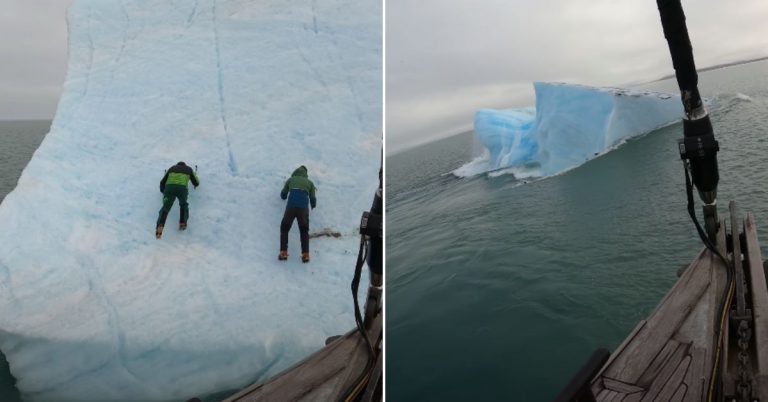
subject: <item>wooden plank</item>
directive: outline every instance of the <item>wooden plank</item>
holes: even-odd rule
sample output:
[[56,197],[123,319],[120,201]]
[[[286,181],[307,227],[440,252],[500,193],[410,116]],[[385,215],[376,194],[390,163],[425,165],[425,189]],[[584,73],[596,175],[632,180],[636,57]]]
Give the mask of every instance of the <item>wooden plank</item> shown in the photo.
[[643,328],[605,371],[603,376],[629,383],[637,383],[641,375],[683,322],[699,301],[710,283],[711,276],[704,273],[711,269],[711,259],[709,251],[701,252],[695,268],[687,270],[670,291],[665,299],[646,322]]
[[[653,400],[663,391],[665,397],[689,401],[702,402],[705,397],[713,356],[715,318],[718,306],[717,302],[725,287],[726,271],[720,259],[706,249],[702,250],[658,305],[647,320],[640,322],[616,350],[593,382],[593,390],[600,391],[611,389],[618,391],[628,391],[634,389],[642,389],[641,379],[647,383],[651,378],[648,391],[624,392],[623,402],[636,402],[640,400]],[[725,254],[725,222],[721,219],[716,246]],[[684,377],[676,378],[678,385],[664,388],[670,376],[675,374]],[[688,354],[686,369],[679,372],[675,371]],[[638,387],[626,389],[621,386]],[[696,308],[698,313],[691,316]],[[656,373],[655,379],[650,373]]]
[[[711,342],[705,346],[705,355],[703,371],[704,377],[702,384],[700,386],[702,397],[702,402],[705,400],[711,374],[712,364],[714,363],[715,345],[717,341],[715,323],[719,322],[719,317],[717,317],[720,299],[727,285],[727,270],[720,259],[717,255],[712,254],[713,268],[711,273],[712,281],[709,304],[711,315],[710,324],[701,330],[710,335]],[[722,256],[727,256],[726,233],[726,225],[725,221],[721,219],[718,234],[718,240],[717,247]],[[720,361],[722,366],[727,359],[721,357]],[[727,353],[727,348],[722,353],[724,357]],[[727,330],[724,337],[727,344]],[[728,324],[726,321],[726,329]]]
[[[701,329],[710,334],[711,342],[705,349],[706,375],[706,379],[705,383],[708,383],[711,372],[711,366],[714,361],[715,345],[717,341],[714,325],[719,319],[717,316],[720,298],[727,286],[727,269],[717,255],[711,255],[713,267],[711,274],[712,282],[712,288],[710,292],[710,296],[709,305],[711,314],[710,325],[706,328]],[[725,230],[726,225],[724,220],[720,220],[720,229],[718,232],[718,242],[717,247],[723,257],[727,255],[726,235]]]
[[612,402],[613,397],[618,394],[616,391],[612,391],[607,389],[602,393],[601,392],[601,397],[596,398],[598,402]]
[[616,392],[618,393],[614,395],[610,402],[621,402],[626,396],[626,394],[621,392]]
[[690,264],[689,269],[686,269],[678,279],[671,289],[664,296],[659,302],[653,311],[649,314],[649,318],[650,317],[656,314],[664,303],[668,302],[666,301],[676,292],[673,292],[680,283],[684,275],[691,275],[690,271],[695,271],[697,266],[702,262],[700,261],[706,259],[706,255],[708,252],[706,248],[702,248]]
[[756,384],[756,394],[760,401],[768,401],[768,374],[757,374],[754,379],[754,384]]
[[731,260],[734,270],[735,291],[733,296],[736,306],[737,315],[743,317],[746,313],[746,308],[744,272],[742,265],[740,245],[740,221],[737,216],[736,205],[734,201],[729,201],[729,207],[731,222],[731,234],[732,256]]
[[598,375],[596,375],[593,379],[590,387],[592,392],[595,396],[605,389],[604,383],[602,378]]
[[[698,370],[703,379],[695,384],[689,384],[693,389],[690,390],[689,395],[702,395],[701,398],[697,397],[689,400],[693,401],[704,402],[706,398],[707,389],[711,374],[711,370],[714,360],[715,344],[717,340],[714,326],[717,321],[717,316],[720,298],[727,284],[727,270],[720,258],[713,254],[710,254],[712,261],[712,268],[710,273],[711,279],[711,283],[708,295],[709,318],[704,326],[700,329],[703,333],[708,334],[710,340],[708,344],[702,345],[696,345],[703,347],[703,359],[694,369]],[[727,255],[726,234],[726,223],[724,219],[720,219],[717,240],[717,248],[723,257]],[[695,356],[696,352],[695,350],[691,352]],[[693,363],[697,365],[695,357]]]
[[754,341],[757,346],[756,352],[758,372],[764,373],[768,374],[768,286],[766,286],[766,281],[757,233],[753,215],[748,213],[744,223],[744,229],[746,241],[745,259],[748,263],[751,281],[750,281],[752,301]]
[[595,387],[595,382],[599,380],[602,376],[605,370],[610,367],[615,359],[622,354],[627,345],[631,343],[637,335],[644,327],[646,322],[645,320],[641,320],[634,328],[630,333],[614,351],[611,355],[609,359],[603,367],[596,375],[593,381],[592,385],[593,393],[596,394]]
[[[346,336],[329,345],[299,365],[270,379],[266,382],[233,397],[228,400],[235,402],[281,400],[299,400],[301,394],[308,395],[313,394],[317,397],[327,397],[331,399],[337,399],[332,396],[338,386],[339,378],[346,365],[342,363],[347,359],[354,359],[353,355],[357,345],[350,336]],[[320,389],[326,387],[326,392]]]
[[648,387],[648,390],[642,400],[644,402],[649,402],[654,401],[670,378],[687,355],[688,345],[681,343],[670,358],[667,363],[659,372],[652,384]]
[[643,392],[637,392],[639,393],[635,393],[627,395],[622,401],[623,402],[639,402],[642,398],[644,394]]
[[373,400],[379,386],[383,380],[382,372],[383,368],[383,358],[384,353],[379,353],[377,357],[373,371],[371,374],[371,379],[368,383],[365,392],[360,400],[362,402],[369,402]]
[[706,351],[702,347],[692,346],[689,352],[692,359],[690,367],[684,380],[688,390],[688,400],[695,401],[702,401],[705,397],[702,396],[703,384],[708,375],[706,373],[710,365],[705,359]]
[[657,355],[636,383],[639,387],[648,388],[655,378],[660,370],[667,362],[670,357],[680,344],[681,343],[674,340],[669,340],[659,353]]
[[[254,384],[225,400],[225,402],[286,401],[304,401],[337,400],[348,386],[352,384],[365,367],[368,356],[367,346],[359,332],[355,329],[295,365],[264,382]],[[376,342],[381,332],[381,314],[374,322],[369,332],[372,342]]]
[[628,384],[615,380],[608,378],[603,378],[603,383],[605,388],[619,392],[627,394],[644,391],[644,388],[639,387],[634,385]]
[[670,400],[670,402],[683,402],[686,395],[687,389],[687,388],[686,384],[680,384],[680,385],[675,393]]
[[615,392],[607,389],[603,389],[601,392],[596,395],[595,394],[596,401],[601,402],[605,402],[608,396],[612,397]]
[[669,378],[655,399],[657,401],[670,401],[682,384],[684,386],[683,380],[689,368],[691,361],[691,356],[689,355],[684,358]]
[[724,219],[720,219],[720,223],[718,231],[717,238],[718,243],[716,245],[717,248],[724,257],[727,253],[726,237],[726,232],[725,227],[726,227]]

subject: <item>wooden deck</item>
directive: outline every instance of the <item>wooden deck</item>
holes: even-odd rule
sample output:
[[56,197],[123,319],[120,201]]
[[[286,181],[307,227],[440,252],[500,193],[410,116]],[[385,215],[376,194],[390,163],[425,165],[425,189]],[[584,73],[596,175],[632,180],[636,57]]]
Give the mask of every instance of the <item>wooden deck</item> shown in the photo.
[[[677,282],[647,319],[640,322],[621,345],[615,350],[608,361],[592,381],[591,387],[597,401],[615,402],[656,401],[705,401],[714,358],[717,308],[727,281],[726,268],[717,256],[705,249],[697,257],[684,271]],[[737,263],[735,278],[741,278],[742,289],[734,295],[734,310],[746,314],[752,313],[752,338],[749,348],[751,371],[752,396],[768,402],[768,295],[765,275],[753,217],[749,213],[741,225],[735,225],[735,244],[728,248],[737,251],[726,256]],[[727,395],[735,395],[737,365],[735,339],[728,339],[730,331],[726,329],[726,340],[722,360],[723,392]],[[726,241],[725,224],[721,222],[718,243],[721,254],[726,255]],[[732,205],[731,223],[735,221],[735,206]],[[733,260],[733,254],[744,257]]]
[[[293,366],[264,382],[255,384],[228,398],[225,402],[287,401],[336,401],[343,397],[343,393],[358,377],[364,370],[367,363],[368,353],[365,341],[356,329],[332,341],[322,349]],[[377,358],[371,382],[367,388],[361,392],[362,400],[371,400],[381,372],[381,354]],[[378,314],[368,331],[369,338],[378,352],[378,341],[382,332],[382,314]]]

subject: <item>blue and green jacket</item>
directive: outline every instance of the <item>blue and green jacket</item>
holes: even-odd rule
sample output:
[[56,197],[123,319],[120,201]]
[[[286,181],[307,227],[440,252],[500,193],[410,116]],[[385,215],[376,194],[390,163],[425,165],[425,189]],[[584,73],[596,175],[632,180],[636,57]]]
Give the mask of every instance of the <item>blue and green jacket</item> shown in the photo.
[[196,188],[199,184],[199,180],[192,169],[183,162],[179,162],[179,163],[169,168],[166,172],[160,183],[160,191],[164,193],[166,185],[179,185],[186,188],[190,180]]
[[287,207],[292,208],[307,208],[311,205],[312,209],[316,207],[316,200],[315,193],[316,189],[312,181],[308,180],[307,170],[305,166],[301,166],[293,172],[291,177],[286,181],[280,195],[282,199],[288,198]]

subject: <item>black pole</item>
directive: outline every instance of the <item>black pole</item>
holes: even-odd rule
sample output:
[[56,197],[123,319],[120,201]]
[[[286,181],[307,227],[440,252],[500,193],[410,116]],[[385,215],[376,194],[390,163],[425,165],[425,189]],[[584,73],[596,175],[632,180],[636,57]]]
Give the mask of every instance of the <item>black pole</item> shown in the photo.
[[370,212],[371,216],[378,223],[378,227],[374,228],[379,232],[373,232],[370,234],[369,241],[368,266],[375,275],[382,275],[383,270],[382,235],[382,224],[381,226],[383,211],[383,198],[382,175],[382,171],[380,168],[379,177],[379,186],[376,192]]
[[702,106],[702,102],[697,88],[698,78],[693,57],[692,48],[685,21],[685,17],[680,0],[657,0],[657,4],[660,14],[663,29],[670,51],[677,80],[683,99],[686,116],[690,117],[694,110]]
[[365,223],[366,229],[363,234],[365,234],[368,248],[367,258],[367,262],[370,272],[370,277],[367,302],[366,300],[364,321],[366,328],[370,328],[374,318],[378,313],[381,307],[381,303],[383,280],[383,200],[382,169],[379,170],[379,186],[376,191],[370,211],[363,214],[363,220]]
[[716,155],[720,147],[715,138],[711,122],[698,91],[698,78],[693,57],[693,52],[685,21],[685,17],[680,0],[656,0],[665,37],[667,41],[681,94],[684,111],[683,128],[684,138],[678,142],[681,158],[685,160],[691,172],[692,180],[704,205],[703,209],[707,234],[715,244],[718,221],[716,207],[717,189],[719,175]]

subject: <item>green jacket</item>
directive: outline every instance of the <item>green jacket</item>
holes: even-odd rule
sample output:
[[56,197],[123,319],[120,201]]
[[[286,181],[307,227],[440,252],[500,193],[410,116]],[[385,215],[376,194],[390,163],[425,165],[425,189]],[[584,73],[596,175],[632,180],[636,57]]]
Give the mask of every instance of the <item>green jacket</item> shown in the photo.
[[187,187],[189,181],[191,180],[193,185],[196,187],[200,184],[198,178],[193,170],[183,162],[179,162],[179,163],[169,168],[166,172],[160,183],[160,191],[164,192],[166,185],[181,185],[179,186]]
[[301,166],[293,172],[291,177],[286,181],[281,193],[281,199],[288,199],[287,207],[302,208],[308,208],[310,204],[312,208],[316,208],[316,200],[315,193],[316,189],[312,181],[308,179],[307,170],[305,166]]

